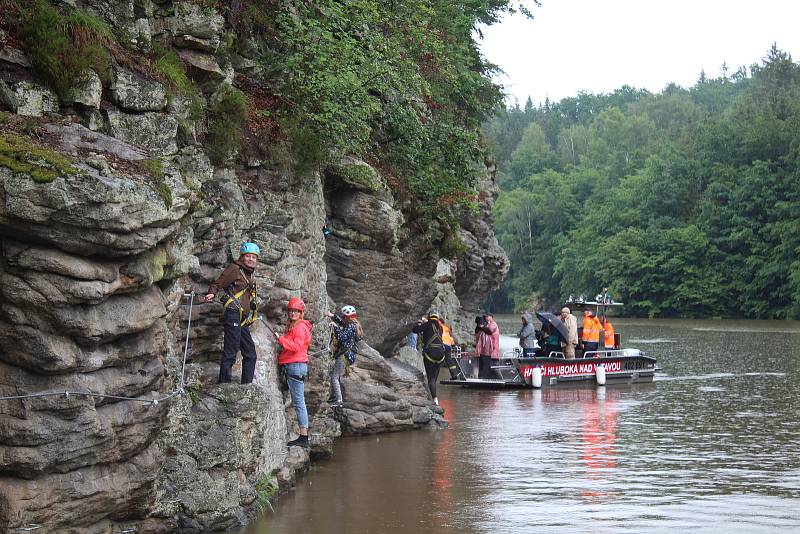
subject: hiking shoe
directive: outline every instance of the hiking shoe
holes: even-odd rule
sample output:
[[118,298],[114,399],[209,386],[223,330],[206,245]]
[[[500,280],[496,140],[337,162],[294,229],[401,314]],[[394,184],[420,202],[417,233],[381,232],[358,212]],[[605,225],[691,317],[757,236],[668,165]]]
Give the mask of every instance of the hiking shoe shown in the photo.
[[333,407],[342,407],[343,405],[343,400],[336,400],[332,402],[330,402],[330,406]]
[[309,440],[307,435],[300,435],[294,440],[292,440],[287,443],[287,447],[298,446],[305,448],[309,448]]
[[435,405],[439,405],[438,397],[434,397],[433,401]]

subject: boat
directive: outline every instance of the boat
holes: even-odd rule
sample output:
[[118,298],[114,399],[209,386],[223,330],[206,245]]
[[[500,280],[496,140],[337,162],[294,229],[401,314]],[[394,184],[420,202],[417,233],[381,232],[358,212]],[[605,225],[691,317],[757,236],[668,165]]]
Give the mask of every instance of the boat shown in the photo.
[[[463,352],[456,346],[454,357],[464,378],[443,380],[440,384],[476,388],[538,388],[559,386],[631,384],[652,382],[657,371],[656,360],[637,348],[620,348],[620,336],[615,334],[615,348],[590,351],[576,350],[576,359],[566,360],[562,351],[554,351],[544,354],[540,351],[533,356],[525,356],[519,348],[505,352],[492,368],[493,378],[475,378],[478,360],[474,354]],[[575,310],[592,309],[596,314],[605,312],[605,308],[624,305],[613,301],[605,290],[593,300],[587,300],[583,297],[569,299],[565,304]],[[543,324],[550,323],[566,340],[566,326],[553,314],[538,312],[537,317]]]

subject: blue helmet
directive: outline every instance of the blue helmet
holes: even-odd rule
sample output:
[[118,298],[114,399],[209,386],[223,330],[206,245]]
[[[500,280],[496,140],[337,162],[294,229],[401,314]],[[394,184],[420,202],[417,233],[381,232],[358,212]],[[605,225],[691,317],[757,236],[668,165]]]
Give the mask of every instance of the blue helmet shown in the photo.
[[240,254],[244,254],[249,253],[257,255],[260,255],[260,249],[258,245],[252,242],[246,242],[241,245],[240,250]]

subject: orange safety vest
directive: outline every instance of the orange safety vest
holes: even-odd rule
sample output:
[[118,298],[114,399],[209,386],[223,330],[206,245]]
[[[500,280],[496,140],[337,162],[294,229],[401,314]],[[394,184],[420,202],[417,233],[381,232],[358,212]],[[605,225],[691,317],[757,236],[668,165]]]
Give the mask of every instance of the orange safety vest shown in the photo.
[[613,349],[615,345],[615,333],[613,325],[608,321],[606,321],[605,324],[604,344],[604,348]]
[[599,342],[601,326],[598,319],[595,317],[588,317],[584,317],[582,332],[582,340],[585,342]]
[[454,345],[454,338],[452,337],[452,333],[450,327],[440,320],[439,323],[442,327],[442,333],[441,338],[443,343],[450,346]]

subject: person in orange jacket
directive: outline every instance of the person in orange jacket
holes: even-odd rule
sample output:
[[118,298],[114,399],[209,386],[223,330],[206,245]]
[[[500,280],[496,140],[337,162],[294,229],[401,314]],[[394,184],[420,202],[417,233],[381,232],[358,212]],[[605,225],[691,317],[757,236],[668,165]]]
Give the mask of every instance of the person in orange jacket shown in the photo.
[[584,316],[582,328],[582,336],[584,355],[586,352],[597,351],[599,344],[599,339],[601,327],[599,320],[594,316],[594,312],[589,309],[583,309]]
[[295,411],[298,420],[299,434],[298,438],[288,442],[288,446],[298,446],[306,448],[309,446],[308,430],[309,426],[309,420],[304,397],[304,382],[308,375],[308,351],[311,341],[311,323],[304,319],[305,304],[300,298],[294,297],[287,303],[287,314],[286,333],[278,337],[277,341],[283,347],[278,357],[278,364],[283,368]]
[[600,315],[599,320],[601,327],[604,331],[604,349],[614,349],[615,345],[615,331],[613,326],[611,322],[607,320],[604,315]]

